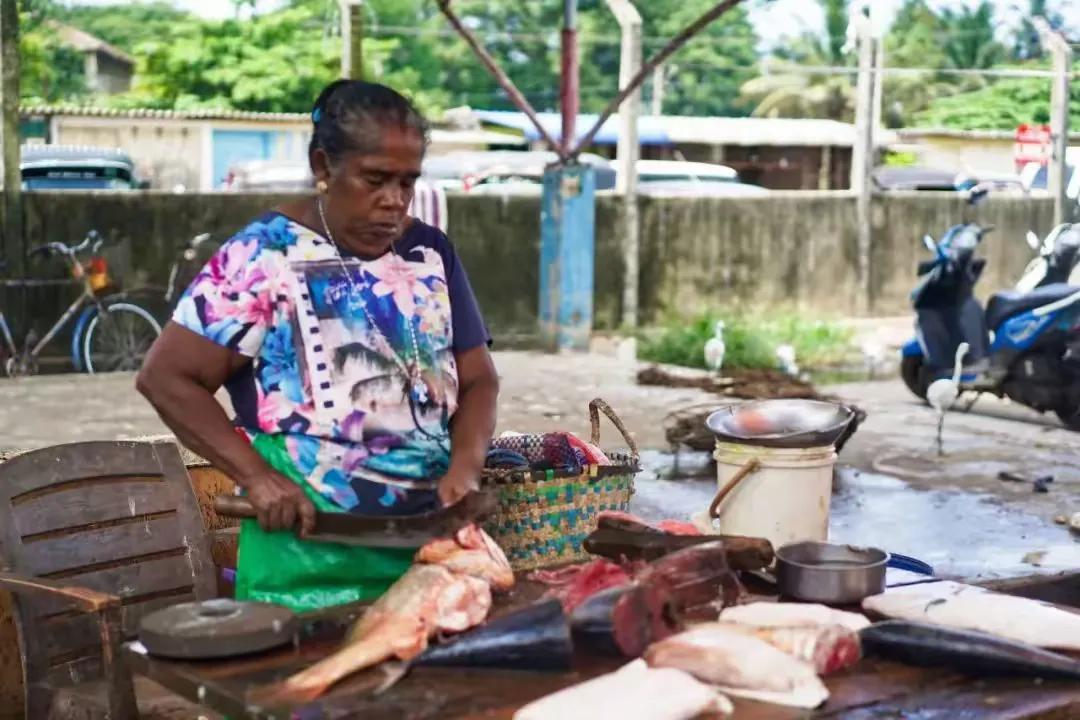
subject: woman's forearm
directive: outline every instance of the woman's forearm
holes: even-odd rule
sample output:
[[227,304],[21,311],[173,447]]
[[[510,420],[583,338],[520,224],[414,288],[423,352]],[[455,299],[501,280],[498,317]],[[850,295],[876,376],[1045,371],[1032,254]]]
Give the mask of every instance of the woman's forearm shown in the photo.
[[478,475],[484,466],[491,439],[495,430],[497,412],[498,378],[492,373],[492,377],[479,378],[463,388],[459,398],[459,404],[451,425],[451,471],[468,475]]
[[227,474],[236,482],[246,488],[252,480],[264,475],[271,469],[245,439],[239,436],[222,407],[210,392],[194,380],[183,378],[172,378],[166,383],[139,377],[138,389],[150,402],[181,443]]

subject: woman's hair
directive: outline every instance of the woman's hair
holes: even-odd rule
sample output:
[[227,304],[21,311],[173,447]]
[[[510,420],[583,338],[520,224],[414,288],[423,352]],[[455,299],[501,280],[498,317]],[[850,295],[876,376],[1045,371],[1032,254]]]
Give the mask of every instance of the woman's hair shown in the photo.
[[381,84],[342,79],[332,82],[323,89],[316,101],[312,112],[313,132],[309,147],[309,153],[321,148],[332,161],[337,161],[347,152],[372,153],[380,147],[382,129],[390,125],[415,132],[421,137],[425,150],[428,143],[429,123],[407,98],[391,88]]

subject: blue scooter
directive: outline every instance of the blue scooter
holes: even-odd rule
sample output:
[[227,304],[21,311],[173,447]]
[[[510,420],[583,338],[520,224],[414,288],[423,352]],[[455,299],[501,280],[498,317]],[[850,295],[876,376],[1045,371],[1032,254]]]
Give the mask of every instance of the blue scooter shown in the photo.
[[[910,391],[925,400],[929,385],[936,379],[952,376],[955,355],[961,342],[967,342],[970,347],[962,374],[958,379],[960,392],[992,393],[1042,412],[1054,411],[1069,428],[1080,431],[1080,286],[1058,283],[1044,285],[1028,292],[1005,291],[992,296],[984,312],[973,291],[987,261],[974,255],[983,237],[994,228],[967,221],[951,227],[939,241],[924,235],[924,243],[935,257],[918,265],[919,283],[911,296],[916,315],[916,337],[902,348],[901,376]],[[985,197],[985,190],[977,189],[971,193],[968,203],[972,207]]]

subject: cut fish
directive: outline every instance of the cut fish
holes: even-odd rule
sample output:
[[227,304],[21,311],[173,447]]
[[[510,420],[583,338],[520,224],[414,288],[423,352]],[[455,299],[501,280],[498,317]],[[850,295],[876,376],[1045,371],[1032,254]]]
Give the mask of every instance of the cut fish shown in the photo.
[[822,604],[799,603],[757,602],[725,608],[719,616],[722,621],[760,627],[779,627],[839,625],[856,632],[871,624],[867,618],[860,614],[832,609]]
[[700,682],[681,670],[650,668],[643,660],[637,660],[616,671],[554,693],[527,705],[515,713],[514,720],[691,720],[705,713],[733,714],[733,707],[730,701],[714,689]]

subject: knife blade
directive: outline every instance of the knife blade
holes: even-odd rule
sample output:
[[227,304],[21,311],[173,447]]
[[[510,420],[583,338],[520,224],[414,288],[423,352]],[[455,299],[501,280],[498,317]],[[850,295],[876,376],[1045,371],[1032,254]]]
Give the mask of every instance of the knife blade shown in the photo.
[[[455,504],[424,514],[400,516],[362,516],[344,512],[330,512],[316,511],[315,530],[306,537],[311,540],[372,547],[419,548],[431,540],[449,536],[465,525],[494,513],[498,501],[489,493],[472,491]],[[247,497],[220,495],[214,497],[213,506],[218,513],[227,517],[254,518],[258,515]]]

